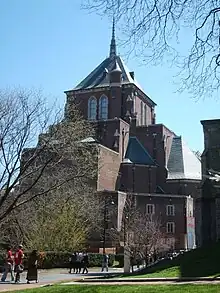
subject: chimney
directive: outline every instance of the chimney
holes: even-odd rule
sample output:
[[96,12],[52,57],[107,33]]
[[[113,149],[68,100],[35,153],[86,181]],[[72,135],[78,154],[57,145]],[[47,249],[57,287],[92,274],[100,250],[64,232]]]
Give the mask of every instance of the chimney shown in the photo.
[[130,74],[130,75],[133,80],[134,80],[134,71],[128,73]]

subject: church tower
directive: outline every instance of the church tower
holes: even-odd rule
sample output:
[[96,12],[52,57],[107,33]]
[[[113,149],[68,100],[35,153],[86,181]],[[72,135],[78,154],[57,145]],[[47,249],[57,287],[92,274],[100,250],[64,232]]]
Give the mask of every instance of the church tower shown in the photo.
[[[117,144],[115,140],[115,133],[121,133],[122,129],[129,128],[132,123],[132,128],[139,126],[146,126],[153,123],[154,117],[154,109],[157,104],[148,97],[136,80],[134,72],[129,70],[120,56],[117,51],[117,48],[115,34],[115,21],[113,18],[112,33],[110,47],[109,56],[105,59],[85,78],[73,89],[66,91],[67,99],[65,110],[65,116],[67,119],[70,115],[72,103],[77,104],[85,119],[87,119],[93,123],[105,129],[105,133],[108,132],[108,142],[103,137],[99,139],[103,144],[115,150],[119,150],[119,146],[115,147]],[[121,120],[121,122],[115,122]]]

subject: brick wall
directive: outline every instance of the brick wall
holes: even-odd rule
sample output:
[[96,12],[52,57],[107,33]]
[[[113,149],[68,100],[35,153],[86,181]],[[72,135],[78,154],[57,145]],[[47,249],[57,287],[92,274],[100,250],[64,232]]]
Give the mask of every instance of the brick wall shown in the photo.
[[110,190],[114,191],[115,189],[116,184],[121,161],[121,159],[118,153],[105,147],[101,145],[99,145],[99,160],[97,188],[98,191],[105,190]]

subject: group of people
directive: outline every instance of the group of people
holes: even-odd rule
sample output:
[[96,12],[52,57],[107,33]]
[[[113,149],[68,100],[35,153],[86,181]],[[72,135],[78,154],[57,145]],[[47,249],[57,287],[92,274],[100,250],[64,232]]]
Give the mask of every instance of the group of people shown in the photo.
[[[88,254],[86,253],[79,252],[74,252],[71,256],[69,260],[69,273],[71,274],[73,270],[73,273],[77,274],[82,272],[82,274],[86,273],[87,275],[88,271],[89,261]],[[104,272],[105,269],[108,273],[108,268],[109,258],[107,254],[103,254],[102,267],[101,271]]]
[[[21,245],[20,244],[14,254],[11,247],[8,248],[7,251],[4,263],[4,270],[1,278],[1,282],[5,282],[9,273],[10,273],[12,282],[19,283],[20,281],[20,275],[23,271],[24,270],[23,261],[24,257],[23,246]],[[38,255],[37,250],[33,250],[28,259],[27,281],[27,283],[30,283],[30,281],[35,281],[37,284],[38,280],[37,265],[38,259]]]
[[82,274],[86,273],[87,275],[88,271],[88,267],[89,263],[88,254],[86,253],[79,252],[74,252],[71,256],[69,260],[69,273],[72,273],[72,269],[74,274],[75,272],[75,274],[79,273],[80,274],[82,270]]

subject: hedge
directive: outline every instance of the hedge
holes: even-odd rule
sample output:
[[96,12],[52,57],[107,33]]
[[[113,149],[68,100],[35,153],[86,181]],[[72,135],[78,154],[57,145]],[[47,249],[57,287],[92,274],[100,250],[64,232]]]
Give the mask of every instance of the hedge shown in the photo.
[[[41,269],[63,268],[67,268],[69,265],[69,259],[71,255],[71,253],[65,252],[40,252],[40,260],[38,266]],[[103,254],[94,253],[90,253],[88,254],[89,258],[89,266],[92,267],[101,267],[102,265]],[[115,255],[110,254],[112,255],[109,255],[109,266],[112,266],[115,259]],[[5,253],[0,253],[0,266],[3,266],[4,264]],[[24,252],[25,257],[23,263],[24,263],[24,267],[27,268],[27,260],[30,253],[26,252]]]

